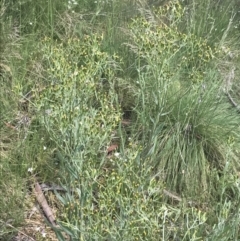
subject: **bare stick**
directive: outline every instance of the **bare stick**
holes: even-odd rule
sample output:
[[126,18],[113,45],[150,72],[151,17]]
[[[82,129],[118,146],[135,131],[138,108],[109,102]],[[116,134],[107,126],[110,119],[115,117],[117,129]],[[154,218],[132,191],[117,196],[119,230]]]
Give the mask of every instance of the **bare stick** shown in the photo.
[[48,204],[46,199],[42,191],[41,187],[37,181],[35,183],[35,191],[36,197],[38,202],[42,208],[47,218],[51,224],[55,227],[56,227],[56,225],[55,218],[51,209]]

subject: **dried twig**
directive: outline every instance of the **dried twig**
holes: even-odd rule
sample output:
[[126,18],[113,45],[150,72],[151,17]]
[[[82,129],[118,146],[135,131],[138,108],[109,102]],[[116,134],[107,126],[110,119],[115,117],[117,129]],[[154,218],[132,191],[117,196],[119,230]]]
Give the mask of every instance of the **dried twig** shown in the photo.
[[164,188],[163,192],[165,195],[177,201],[181,202],[182,200],[182,198],[165,189]]
[[226,93],[226,94],[231,103],[234,107],[238,108],[238,105],[237,104],[233,99],[229,92]]
[[114,144],[110,146],[107,148],[107,154],[109,154],[114,151],[118,148],[118,145],[116,144]]
[[229,92],[231,89],[233,83],[232,83],[235,77],[235,72],[234,74],[235,69],[235,65],[234,67],[232,67],[231,71],[230,71],[225,79],[225,91],[224,91],[229,100],[233,107],[237,108],[237,111],[240,112],[239,106],[238,105],[234,100]]
[[125,126],[129,126],[131,124],[131,120],[125,119],[124,118],[121,122],[122,125]]
[[51,224],[55,227],[56,227],[56,223],[54,215],[51,209],[48,204],[46,199],[42,191],[41,187],[37,181],[36,181],[34,186],[35,188],[34,187],[36,197],[39,204],[42,208],[44,212],[44,213]]
[[66,192],[67,190],[67,189],[58,185],[54,184],[50,185],[43,183],[39,186],[41,187],[42,191],[61,191]]
[[[175,194],[172,192],[165,189],[163,190],[163,194],[171,198],[176,201],[180,202],[184,201],[183,200],[179,195]],[[196,205],[196,202],[192,201],[193,200],[189,200],[186,202],[190,205]]]

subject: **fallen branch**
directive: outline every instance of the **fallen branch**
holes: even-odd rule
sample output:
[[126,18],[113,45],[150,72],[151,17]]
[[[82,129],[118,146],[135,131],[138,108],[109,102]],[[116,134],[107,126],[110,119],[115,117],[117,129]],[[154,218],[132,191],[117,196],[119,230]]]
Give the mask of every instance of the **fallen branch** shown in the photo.
[[226,93],[226,94],[229,100],[233,106],[233,107],[237,108],[237,111],[240,112],[239,106],[237,104],[233,99],[229,92]]
[[42,191],[41,187],[37,181],[36,181],[34,185],[35,194],[38,202],[39,204],[42,208],[44,213],[51,224],[55,227],[57,226],[56,223],[54,215],[51,209],[48,204],[46,199]]
[[108,155],[112,152],[116,150],[118,147],[118,145],[116,144],[114,144],[110,146],[107,148],[107,153]]
[[165,195],[177,201],[181,202],[182,200],[182,198],[165,189],[164,188],[163,192]]
[[[163,194],[171,198],[173,198],[171,199],[179,202],[182,202],[183,200],[179,195],[172,193],[172,192],[165,189],[163,190]],[[187,203],[192,206],[192,205],[196,205],[196,202],[192,201],[193,200],[188,200]]]
[[231,70],[228,74],[225,81],[226,82],[225,85],[224,92],[228,98],[233,107],[237,108],[237,111],[240,112],[240,109],[238,105],[234,100],[229,92],[231,90],[233,82],[235,76],[234,72],[235,70],[235,66],[233,66]]
[[41,187],[42,191],[60,191],[67,192],[67,189],[55,184],[50,185],[43,183],[39,186]]

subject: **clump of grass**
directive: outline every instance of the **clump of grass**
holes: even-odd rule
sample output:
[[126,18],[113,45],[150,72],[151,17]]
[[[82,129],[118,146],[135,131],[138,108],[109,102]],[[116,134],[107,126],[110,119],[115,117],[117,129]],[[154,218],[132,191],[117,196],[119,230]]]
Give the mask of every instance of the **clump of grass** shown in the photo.
[[[179,191],[186,190],[197,192],[208,189],[208,178],[210,170],[216,167],[220,171],[225,162],[225,154],[228,148],[227,141],[230,137],[239,138],[234,130],[239,120],[238,116],[233,114],[220,90],[221,82],[217,82],[219,75],[208,67],[217,53],[200,38],[193,38],[191,33],[187,35],[178,30],[178,24],[181,20],[183,10],[178,2],[167,7],[166,18],[171,22],[158,24],[157,19],[158,15],[152,14],[151,21],[146,18],[137,18],[129,29],[133,42],[130,46],[139,60],[139,87],[138,102],[135,109],[141,129],[141,135],[143,142],[146,146],[145,155],[151,166],[158,166],[157,171],[163,172],[162,177],[171,188]],[[186,82],[186,70],[192,85],[188,88],[189,82]],[[164,13],[161,7],[155,14]],[[176,17],[170,21],[170,13]],[[182,60],[179,64],[179,55]],[[235,158],[233,153],[231,158]]]

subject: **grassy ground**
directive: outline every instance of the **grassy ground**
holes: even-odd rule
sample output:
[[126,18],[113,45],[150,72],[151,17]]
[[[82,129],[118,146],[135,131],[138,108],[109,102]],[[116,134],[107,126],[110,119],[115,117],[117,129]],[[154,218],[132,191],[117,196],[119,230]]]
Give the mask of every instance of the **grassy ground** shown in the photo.
[[[196,240],[223,241],[240,239],[239,227],[240,217],[238,212],[240,201],[239,171],[240,117],[238,107],[240,103],[238,76],[239,72],[239,35],[240,21],[238,1],[212,1],[208,0],[170,1],[99,1],[87,0],[65,1],[49,0],[45,4],[30,0],[2,1],[0,11],[1,44],[0,69],[1,99],[0,113],[0,186],[2,194],[0,200],[0,240],[185,240]],[[48,225],[47,215],[37,202],[33,187],[36,182],[42,185],[58,185],[65,190],[43,192],[57,221],[57,226]]]

